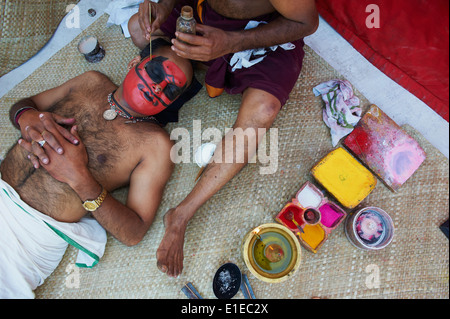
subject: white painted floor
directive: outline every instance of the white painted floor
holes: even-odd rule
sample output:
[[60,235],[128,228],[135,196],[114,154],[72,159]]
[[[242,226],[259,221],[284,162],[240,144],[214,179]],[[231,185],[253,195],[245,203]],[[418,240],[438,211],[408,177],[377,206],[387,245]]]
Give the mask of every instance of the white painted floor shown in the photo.
[[[305,43],[310,47],[348,80],[371,102],[378,106],[400,125],[409,124],[422,134],[427,140],[449,159],[449,123],[441,117],[420,100],[386,76],[371,64],[361,55],[344,39],[321,18],[319,29],[315,34],[306,38]],[[112,0],[81,0],[78,4],[80,11],[80,28],[68,28],[64,18],[55,34],[46,46],[35,56],[23,65],[0,78],[0,98],[23,80],[52,56],[69,43],[85,29],[104,13],[105,9]],[[90,17],[87,12],[91,8],[95,9],[97,13],[95,17]]]

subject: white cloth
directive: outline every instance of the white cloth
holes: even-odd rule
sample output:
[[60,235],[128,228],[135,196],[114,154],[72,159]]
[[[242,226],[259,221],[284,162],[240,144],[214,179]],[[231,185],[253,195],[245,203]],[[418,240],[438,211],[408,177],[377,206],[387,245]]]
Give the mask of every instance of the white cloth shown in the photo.
[[323,119],[325,123],[330,129],[333,147],[335,147],[343,137],[351,133],[361,118],[362,110],[360,107],[360,101],[358,97],[354,96],[352,85],[347,80],[332,80],[320,84],[313,89],[315,96],[322,96],[322,98],[325,103],[325,107],[323,111]]
[[106,13],[110,16],[107,22],[107,26],[117,25],[121,25],[123,23],[128,21],[131,17],[133,15],[138,12],[139,8],[139,4],[145,0],[116,0],[111,2],[105,10],[105,14]]
[[[239,52],[235,53],[230,60],[230,65],[233,67],[231,72],[235,72],[237,69],[248,68],[254,65],[263,61],[266,55],[269,50],[265,48],[260,48],[258,49],[252,49]],[[285,50],[291,50],[295,48],[295,45],[289,42],[284,44],[278,45],[273,46],[269,48],[272,52],[276,50],[280,47]],[[262,21],[252,21],[254,20],[248,22],[247,26],[244,28],[247,30],[255,28],[262,23],[266,24],[268,22]]]
[[200,168],[205,167],[209,164],[215,152],[217,145],[212,143],[205,143],[207,144],[202,144],[196,151],[194,157],[194,159],[196,163]]
[[56,268],[60,262],[69,243],[79,250],[76,263],[78,267],[94,267],[103,255],[107,238],[105,230],[93,217],[84,217],[79,223],[65,223],[59,222],[50,217],[39,212],[26,204],[12,187],[2,180],[0,174],[0,299],[19,298],[34,298],[34,291]]

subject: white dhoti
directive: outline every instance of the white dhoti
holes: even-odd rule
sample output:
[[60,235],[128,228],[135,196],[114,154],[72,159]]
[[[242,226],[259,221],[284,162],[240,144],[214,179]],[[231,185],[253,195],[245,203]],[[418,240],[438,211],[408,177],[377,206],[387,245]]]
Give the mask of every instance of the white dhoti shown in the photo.
[[76,265],[80,267],[94,267],[103,255],[107,238],[105,230],[93,217],[85,217],[77,223],[65,223],[59,222],[48,216],[39,212],[26,204],[12,187],[2,180],[0,174],[0,298],[34,298],[34,291],[56,268],[60,262],[69,244],[79,249]]

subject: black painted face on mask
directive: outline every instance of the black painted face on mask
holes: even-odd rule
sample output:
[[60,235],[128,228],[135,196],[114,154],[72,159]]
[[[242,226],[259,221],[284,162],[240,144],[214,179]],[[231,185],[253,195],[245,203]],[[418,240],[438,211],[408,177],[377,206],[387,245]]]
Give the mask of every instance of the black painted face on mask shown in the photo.
[[164,81],[168,83],[163,90],[163,94],[166,95],[169,100],[174,100],[181,95],[186,86],[180,87],[175,84],[175,80],[174,75],[168,74],[166,72],[163,63],[168,60],[167,58],[160,56],[151,60],[145,65],[145,69],[150,77],[156,84],[160,84]]

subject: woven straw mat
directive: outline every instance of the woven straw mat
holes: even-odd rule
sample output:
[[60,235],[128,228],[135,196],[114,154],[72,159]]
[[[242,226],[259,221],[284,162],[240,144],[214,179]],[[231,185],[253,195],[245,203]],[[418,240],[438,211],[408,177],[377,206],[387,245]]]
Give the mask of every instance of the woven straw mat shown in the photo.
[[79,0],[0,0],[0,77],[24,63],[38,52],[49,40],[54,33],[63,17],[67,14],[66,9],[69,4],[76,4]]
[[[167,187],[155,221],[141,243],[134,247],[128,248],[110,236],[105,253],[99,264],[92,269],[73,270],[77,250],[69,247],[61,263],[54,272],[36,292],[36,298],[187,298],[180,289],[190,281],[204,298],[215,298],[212,287],[212,280],[218,268],[227,261],[237,264],[248,276],[257,298],[309,298],[316,296],[327,298],[449,298],[449,241],[438,228],[447,219],[449,209],[448,160],[410,127],[406,130],[418,140],[427,153],[428,159],[398,193],[393,193],[380,182],[360,206],[378,206],[390,214],[395,224],[396,234],[391,245],[381,251],[369,252],[356,249],[346,238],[342,225],[334,231],[316,255],[302,249],[302,263],[297,273],[283,283],[271,284],[260,281],[249,272],[242,258],[241,247],[244,236],[255,227],[274,221],[274,217],[307,180],[313,181],[309,170],[333,149],[328,129],[322,121],[323,101],[312,93],[313,87],[327,80],[342,77],[309,48],[305,47],[306,53],[303,70],[287,104],[283,108],[273,127],[278,129],[280,154],[277,173],[270,175],[260,175],[261,163],[250,164],[199,210],[189,224],[186,235],[184,250],[184,271],[178,279],[170,278],[157,270],[156,263],[156,251],[164,234],[163,215],[187,196],[193,187],[198,168],[194,163],[177,165]],[[127,64],[138,52],[129,39],[124,39],[119,27],[106,28],[107,16],[103,16],[71,43],[0,100],[0,144],[2,157],[20,135],[8,121],[8,109],[17,100],[56,86],[88,70],[97,70],[106,74],[118,85],[125,77]],[[180,122],[168,125],[167,131],[181,126],[192,132],[193,120],[202,120],[202,131],[212,126],[224,130],[234,124],[242,97],[225,94],[215,99],[209,99],[204,87],[195,98],[185,105],[180,113]],[[75,48],[79,39],[86,34],[96,35],[107,51],[105,59],[97,64],[88,64]],[[113,193],[119,200],[125,201],[127,189],[122,189]],[[355,92],[366,110],[370,103],[359,92]],[[379,281],[375,283],[370,280],[373,269],[379,270]],[[198,79],[204,80],[204,71],[197,71]],[[234,298],[244,298],[240,291]]]

